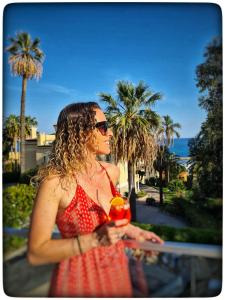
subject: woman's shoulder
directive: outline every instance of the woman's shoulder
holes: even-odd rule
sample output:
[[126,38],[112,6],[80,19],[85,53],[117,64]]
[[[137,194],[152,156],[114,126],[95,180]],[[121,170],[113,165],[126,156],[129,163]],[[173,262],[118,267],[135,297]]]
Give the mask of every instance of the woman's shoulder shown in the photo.
[[[70,182],[66,179],[68,178],[62,178],[61,176],[57,175],[48,175],[50,176],[46,176],[44,180],[40,183],[40,188],[43,189],[47,189],[55,193],[60,193],[60,194],[64,191],[70,188],[70,187],[68,183]],[[73,182],[74,184],[74,181]]]
[[116,184],[118,180],[120,174],[120,170],[119,167],[114,164],[106,162],[101,161],[100,163],[101,163],[104,168],[105,168],[107,172],[114,184]]

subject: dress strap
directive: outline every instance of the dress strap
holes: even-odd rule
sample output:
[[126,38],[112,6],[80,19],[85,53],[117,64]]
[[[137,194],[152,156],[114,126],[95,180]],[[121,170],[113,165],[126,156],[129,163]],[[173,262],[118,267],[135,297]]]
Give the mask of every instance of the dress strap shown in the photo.
[[98,162],[100,165],[105,171],[110,183],[111,189],[113,196],[117,196],[119,194],[114,185],[105,167],[98,161]]

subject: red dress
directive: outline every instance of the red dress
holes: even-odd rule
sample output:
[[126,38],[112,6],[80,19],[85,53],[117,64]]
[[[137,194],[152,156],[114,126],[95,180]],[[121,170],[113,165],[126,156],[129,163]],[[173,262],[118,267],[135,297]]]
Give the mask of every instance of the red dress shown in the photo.
[[[124,251],[124,245],[123,241],[118,241],[115,245],[96,247],[80,255],[66,259],[57,264],[52,276],[49,296],[58,297],[132,297],[132,288],[129,270],[128,259]],[[103,208],[94,202],[85,192],[81,186],[77,184],[75,195],[69,205],[64,212],[57,215],[56,223],[63,238],[72,238],[81,235],[93,232],[97,227],[105,222],[107,216]],[[119,195],[109,177],[106,171],[109,180],[113,196]]]

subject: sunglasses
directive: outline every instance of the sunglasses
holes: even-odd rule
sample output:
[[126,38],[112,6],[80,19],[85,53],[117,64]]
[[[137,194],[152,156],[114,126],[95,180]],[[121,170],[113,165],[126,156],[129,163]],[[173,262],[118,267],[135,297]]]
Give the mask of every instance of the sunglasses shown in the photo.
[[109,123],[107,121],[103,121],[101,122],[97,122],[95,125],[95,127],[99,130],[102,135],[106,135],[109,128]]

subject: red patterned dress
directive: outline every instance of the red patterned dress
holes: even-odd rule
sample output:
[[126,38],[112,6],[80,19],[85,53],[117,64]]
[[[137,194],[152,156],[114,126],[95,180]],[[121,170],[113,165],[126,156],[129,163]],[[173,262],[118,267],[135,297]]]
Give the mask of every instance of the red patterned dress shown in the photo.
[[[58,264],[53,272],[49,294],[49,296],[56,297],[132,297],[132,286],[129,272],[128,259],[125,254],[123,241],[118,241],[115,245],[96,247],[78,256],[74,256],[63,261]],[[77,184],[76,192],[71,202],[64,212],[57,214],[56,223],[63,238],[72,238],[76,236],[93,232],[97,227],[105,222],[107,216],[103,208],[94,202],[85,192],[81,186]],[[106,173],[110,181],[111,189],[113,196],[119,195],[110,179],[109,175]]]

